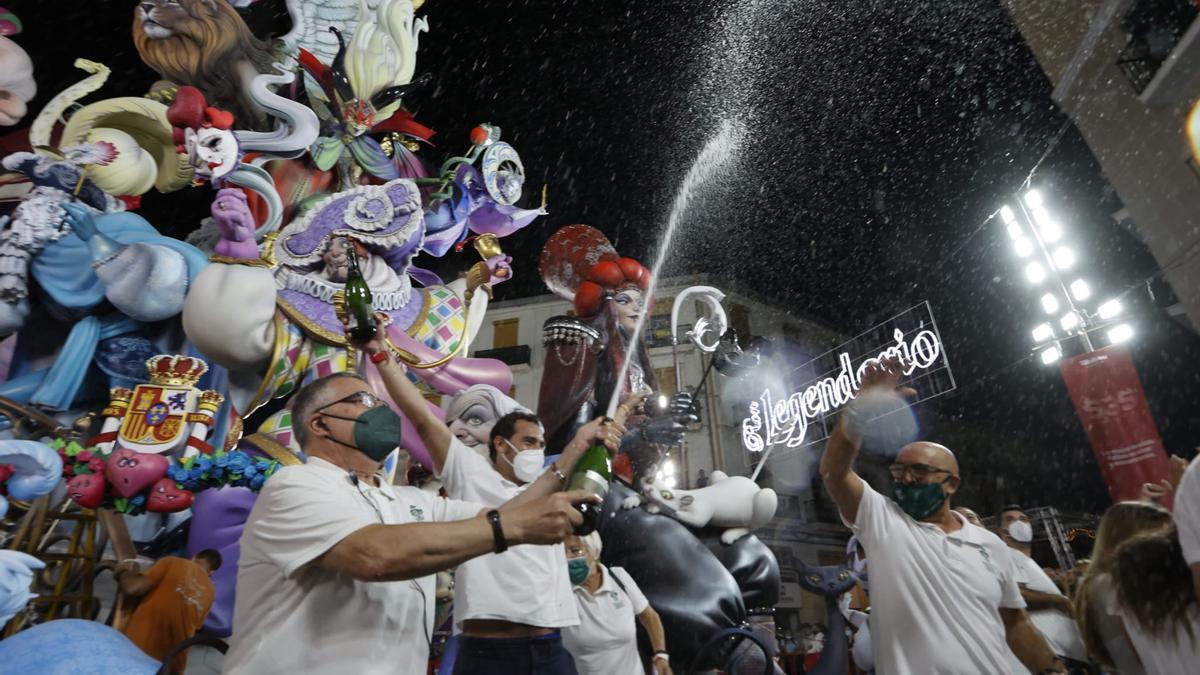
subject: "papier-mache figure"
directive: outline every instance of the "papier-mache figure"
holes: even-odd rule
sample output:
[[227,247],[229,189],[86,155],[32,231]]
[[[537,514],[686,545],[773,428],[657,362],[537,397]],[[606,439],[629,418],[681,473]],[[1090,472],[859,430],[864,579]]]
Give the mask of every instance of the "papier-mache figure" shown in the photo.
[[[661,448],[681,443],[685,424],[693,421],[691,396],[678,393],[664,411],[651,415],[632,415],[621,451],[613,463],[615,478],[606,497],[598,531],[605,543],[603,563],[628,569],[661,617],[673,652],[696,654],[711,637],[745,622],[749,608],[773,605],[779,593],[779,566],[768,548],[743,527],[720,527],[711,504],[695,504],[708,510],[709,518],[675,517],[669,506],[676,496],[669,490],[655,496],[663,503],[654,509],[622,507],[627,503],[640,504],[643,490],[662,457]],[[561,447],[577,423],[602,411],[617,388],[624,395],[657,391],[658,385],[644,337],[632,345],[632,333],[650,287],[650,272],[636,261],[620,257],[604,235],[588,225],[570,225],[559,230],[545,243],[539,263],[542,278],[554,293],[571,301],[576,315],[549,318],[542,331],[547,354],[537,414],[545,424],[549,453]],[[758,509],[753,482],[741,477],[727,480],[730,487],[743,480],[752,488],[725,495],[745,503],[725,506],[765,514],[766,508]],[[626,359],[632,360],[624,381],[617,380]],[[700,666],[718,666],[719,659]]]
[[33,64],[27,53],[15,42],[8,37],[19,33],[22,27],[19,18],[4,8],[0,6],[0,127],[16,125],[26,113],[26,104],[36,96],[36,84],[33,77]]

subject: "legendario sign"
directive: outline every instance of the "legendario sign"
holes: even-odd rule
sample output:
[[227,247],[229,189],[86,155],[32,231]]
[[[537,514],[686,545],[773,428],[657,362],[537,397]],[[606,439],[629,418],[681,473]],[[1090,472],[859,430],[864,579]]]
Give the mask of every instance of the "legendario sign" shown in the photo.
[[918,393],[915,403],[934,398],[954,389],[955,383],[928,302],[924,302],[872,328],[792,371],[791,381],[801,383],[789,395],[782,395],[767,388],[756,401],[750,401],[748,414],[741,425],[743,445],[751,452],[760,452],[774,445],[796,448],[828,438],[834,413],[855,398],[860,387],[862,375],[870,364],[896,356],[906,364],[904,384],[914,388]]

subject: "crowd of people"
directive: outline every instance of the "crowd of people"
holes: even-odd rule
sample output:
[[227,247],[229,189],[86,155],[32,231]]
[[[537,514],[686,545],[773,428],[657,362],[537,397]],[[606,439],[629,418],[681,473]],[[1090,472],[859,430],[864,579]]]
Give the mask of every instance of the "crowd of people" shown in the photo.
[[[317,379],[299,391],[293,404],[298,442],[308,461],[281,469],[263,489],[242,536],[232,643],[223,665],[226,673],[355,672],[426,673],[435,609],[435,573],[456,568],[454,631],[462,635],[453,673],[670,674],[672,670],[663,624],[628,571],[603,565],[599,535],[574,536],[582,518],[576,506],[598,498],[586,491],[564,491],[575,463],[595,442],[619,449],[631,400],[613,418],[601,417],[581,426],[555,462],[547,464],[542,424],[534,414],[517,409],[501,417],[489,433],[485,454],[466,446],[433,411],[381,337],[358,345],[381,372],[383,387],[423,440],[447,496],[387,482],[381,468],[399,433],[399,417],[364,380],[349,372]],[[964,480],[952,450],[927,441],[906,445],[890,464],[893,497],[884,496],[856,474],[854,467],[872,398],[900,395],[901,364],[886,360],[866,370],[860,395],[842,414],[820,462],[821,476],[853,537],[848,551],[861,578],[870,567],[869,594],[842,604],[855,666],[861,671],[890,674],[1049,673],[1187,674],[1196,672],[1200,649],[1200,463],[1172,459],[1173,477],[1141,501],[1114,503],[1100,520],[1091,556],[1072,570],[1047,571],[1033,559],[1034,524],[1018,504],[1003,508],[993,532],[972,509],[951,505]],[[216,551],[204,551],[191,560],[167,557],[144,572],[127,563],[116,570],[122,592],[142,600],[125,631],[142,649],[183,672],[184,658],[167,652],[198,629],[213,599],[208,576],[222,564]],[[779,656],[813,650],[790,644]],[[650,649],[639,650],[639,627]],[[1174,497],[1174,512],[1159,504]]]
[[[1046,571],[1031,557],[1034,532],[1029,517],[1019,505],[1006,506],[999,514],[996,532],[989,531],[974,510],[951,505],[964,480],[952,450],[934,443],[919,442],[903,447],[890,466],[894,498],[882,496],[856,474],[854,467],[872,399],[905,395],[897,388],[903,373],[899,363],[887,360],[867,370],[859,398],[844,411],[824,453],[819,471],[845,522],[862,544],[871,569],[868,636],[872,646],[868,668],[857,658],[860,671],[886,674],[1037,673],[1096,673],[1186,675],[1200,670],[1200,462],[1171,458],[1172,478],[1143,490],[1144,500],[1112,504],[1101,518],[1091,557],[1070,570]],[[1158,503],[1173,496],[1174,512]]]

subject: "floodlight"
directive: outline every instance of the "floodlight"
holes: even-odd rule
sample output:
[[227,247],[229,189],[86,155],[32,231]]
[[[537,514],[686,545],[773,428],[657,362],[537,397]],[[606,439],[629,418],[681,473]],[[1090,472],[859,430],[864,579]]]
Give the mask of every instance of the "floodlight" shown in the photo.
[[1033,243],[1028,238],[1021,236],[1013,242],[1014,249],[1019,257],[1028,257],[1033,252],[1034,248]]
[[1052,293],[1047,293],[1041,297],[1041,303],[1042,307],[1047,314],[1053,314],[1057,312],[1060,306],[1057,297]]
[[1087,282],[1082,279],[1077,279],[1070,284],[1070,290],[1073,298],[1077,301],[1085,301],[1091,294],[1091,290]]
[[667,475],[672,475],[676,472],[672,461],[667,459],[662,465],[662,471]]
[[1110,319],[1120,314],[1123,308],[1120,302],[1116,299],[1112,299],[1099,306],[1098,313],[1101,319],[1106,320]]
[[1008,224],[1007,231],[1011,239],[1016,240],[1023,238],[1024,234],[1020,223],[1013,222]]
[[1132,327],[1126,323],[1121,323],[1107,331],[1107,335],[1110,343],[1115,344],[1121,343],[1126,341],[1133,337],[1134,332]]
[[1041,193],[1036,189],[1031,189],[1024,194],[1025,201],[1027,205],[1033,208],[1040,207],[1043,203],[1043,199]]
[[1013,223],[1015,219],[1014,212],[1009,206],[1005,205],[1000,208],[1000,215],[1004,224]]
[[1056,222],[1051,220],[1047,220],[1039,227],[1039,232],[1044,242],[1051,244],[1057,242],[1062,236],[1063,232],[1061,226]]
[[1046,279],[1046,270],[1040,263],[1035,261],[1027,264],[1025,268],[1025,274],[1028,281],[1033,284],[1039,284]]
[[1040,343],[1050,339],[1054,336],[1053,328],[1046,322],[1035,327],[1032,332],[1035,342]]
[[1053,345],[1040,352],[1041,359],[1044,365],[1049,365],[1057,361],[1061,358],[1061,353],[1057,345]]
[[1063,315],[1060,320],[1060,324],[1064,331],[1070,331],[1076,327],[1081,323],[1079,315],[1072,311]]
[[1073,250],[1065,246],[1055,249],[1052,255],[1053,260],[1056,267],[1061,270],[1069,269],[1076,262],[1076,256]]

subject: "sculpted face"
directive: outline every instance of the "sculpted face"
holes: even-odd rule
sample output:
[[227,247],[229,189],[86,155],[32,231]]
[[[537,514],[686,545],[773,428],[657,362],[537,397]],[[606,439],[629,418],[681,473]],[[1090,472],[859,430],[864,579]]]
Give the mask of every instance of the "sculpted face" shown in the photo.
[[631,333],[635,329],[638,317],[642,310],[644,299],[642,292],[636,289],[624,289],[617,293],[611,301],[616,304],[619,324],[627,333]]
[[353,245],[347,237],[337,237],[331,239],[322,258],[325,266],[323,276],[331,281],[338,283],[344,283],[348,277],[349,267],[349,251]]
[[230,173],[238,166],[239,144],[231,130],[219,129],[212,127],[196,129],[186,129],[184,133],[184,143],[190,163],[198,177],[212,181],[222,178]]
[[136,13],[141,22],[143,31],[147,37],[157,40],[167,39],[174,35],[174,28],[177,24],[188,21],[190,17],[180,2],[173,0],[144,0],[138,3]]
[[486,448],[491,430],[499,416],[496,411],[487,400],[480,397],[478,401],[468,405],[461,415],[450,423],[449,427],[452,433],[466,446],[486,453]]

